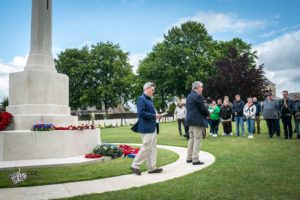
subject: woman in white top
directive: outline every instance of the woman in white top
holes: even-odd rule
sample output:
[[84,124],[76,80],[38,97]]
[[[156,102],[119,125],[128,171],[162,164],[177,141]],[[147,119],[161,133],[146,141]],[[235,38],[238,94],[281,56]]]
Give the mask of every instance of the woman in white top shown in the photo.
[[247,98],[248,103],[244,105],[243,113],[246,118],[247,130],[249,135],[248,138],[253,138],[254,131],[254,127],[256,111],[256,106],[253,104],[251,96]]

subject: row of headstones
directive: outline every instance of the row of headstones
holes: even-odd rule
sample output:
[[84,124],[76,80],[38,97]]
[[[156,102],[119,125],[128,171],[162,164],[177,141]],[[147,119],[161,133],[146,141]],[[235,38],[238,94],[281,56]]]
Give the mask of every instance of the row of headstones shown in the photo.
[[[133,118],[131,119],[114,119],[98,120],[94,120],[94,125],[99,128],[117,127],[128,126],[133,126],[138,120],[137,118]],[[160,123],[174,122],[174,118],[172,117],[164,117],[160,120]],[[83,121],[78,121],[78,124],[92,124],[92,121],[90,120],[81,120]]]

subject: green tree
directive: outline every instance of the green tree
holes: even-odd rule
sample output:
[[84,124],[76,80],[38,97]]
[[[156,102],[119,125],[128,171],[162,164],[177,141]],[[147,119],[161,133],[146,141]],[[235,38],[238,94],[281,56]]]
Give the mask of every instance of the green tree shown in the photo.
[[0,102],[1,107],[6,108],[8,106],[9,102],[8,97],[6,96],[2,98],[1,103]]
[[79,99],[83,96],[84,91],[88,88],[88,82],[87,77],[89,65],[89,51],[87,45],[81,49],[67,49],[59,54],[57,59],[55,59],[55,63],[57,71],[64,74],[68,75],[69,79],[69,104],[72,109],[85,108]]
[[263,65],[257,66],[254,64],[252,62],[253,55],[249,54],[252,53],[247,51],[242,53],[234,47],[230,46],[228,48],[228,55],[224,58],[216,61],[214,68],[216,69],[218,73],[214,74],[206,83],[204,91],[204,96],[209,97],[213,99],[222,98],[227,95],[233,102],[235,94],[240,94],[242,99],[246,101],[247,97],[257,97],[259,101],[264,99],[268,91],[266,88],[266,83],[263,69]]
[[180,26],[171,28],[165,36],[163,42],[156,44],[153,49],[141,63],[137,72],[141,83],[148,81],[153,81],[156,85],[156,94],[154,97],[154,104],[163,111],[167,107],[167,103],[173,100],[175,96],[180,98],[186,96],[191,90],[191,85],[193,81],[200,80],[204,82],[214,73],[213,63],[213,59],[215,56],[216,43],[208,33],[203,24],[197,22],[189,21]]
[[128,62],[128,52],[123,52],[118,45],[108,42],[105,43],[101,42],[94,45],[89,49],[86,47],[80,50],[74,49],[63,52],[58,56],[58,60],[55,60],[58,71],[67,74],[70,80],[70,97],[73,109],[81,108],[85,108],[88,106],[96,106],[99,110],[104,103],[106,111],[110,107],[115,107],[120,103],[125,103],[132,98],[131,91],[134,75],[132,72],[132,67]]

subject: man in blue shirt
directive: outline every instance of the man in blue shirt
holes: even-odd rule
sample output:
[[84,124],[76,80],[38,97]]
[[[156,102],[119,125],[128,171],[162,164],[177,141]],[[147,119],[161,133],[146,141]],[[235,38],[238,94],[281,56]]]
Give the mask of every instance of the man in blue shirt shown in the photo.
[[142,140],[143,144],[138,153],[133,161],[130,169],[137,175],[141,175],[140,169],[140,165],[146,160],[147,161],[148,173],[160,173],[164,170],[161,168],[156,168],[157,145],[156,123],[156,119],[162,118],[162,116],[156,113],[156,110],[153,103],[152,99],[151,99],[155,91],[155,86],[152,82],[148,82],[144,84],[143,90],[144,88],[144,93],[139,97],[137,101],[137,105],[138,123],[137,132],[142,134]]

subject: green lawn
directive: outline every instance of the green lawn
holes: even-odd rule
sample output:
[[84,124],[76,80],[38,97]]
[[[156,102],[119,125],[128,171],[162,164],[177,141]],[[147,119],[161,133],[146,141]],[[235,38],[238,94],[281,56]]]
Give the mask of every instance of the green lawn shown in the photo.
[[[265,121],[262,121],[262,134],[259,135],[255,134],[253,140],[246,137],[226,137],[220,136],[216,138],[208,137],[203,140],[201,149],[212,153],[216,158],[216,162],[212,165],[200,171],[178,178],[164,182],[120,191],[74,197],[68,199],[156,199],[247,199],[251,200],[256,199],[280,199],[284,200],[296,199],[300,199],[300,140],[295,139],[291,140],[277,139],[278,138],[268,139]],[[105,142],[117,142],[140,143],[140,135],[132,133],[127,126],[122,128],[103,129],[101,133],[101,139]],[[161,144],[187,147],[187,140],[179,136],[176,123],[161,124],[160,133],[158,137],[158,143]]]
[[[109,161],[77,166],[52,167],[42,168],[35,168],[21,169],[21,172],[24,172],[28,174],[28,179],[23,182],[16,185],[13,185],[9,175],[17,171],[18,170],[8,170],[0,171],[0,187],[12,187],[33,186],[50,184],[71,182],[78,181],[90,180],[122,175],[132,173],[130,169],[130,165],[132,161],[132,158],[117,158]],[[174,152],[164,149],[158,149],[157,165],[162,166],[176,161],[179,156]],[[141,167],[142,172],[147,170],[146,163],[145,162]]]

